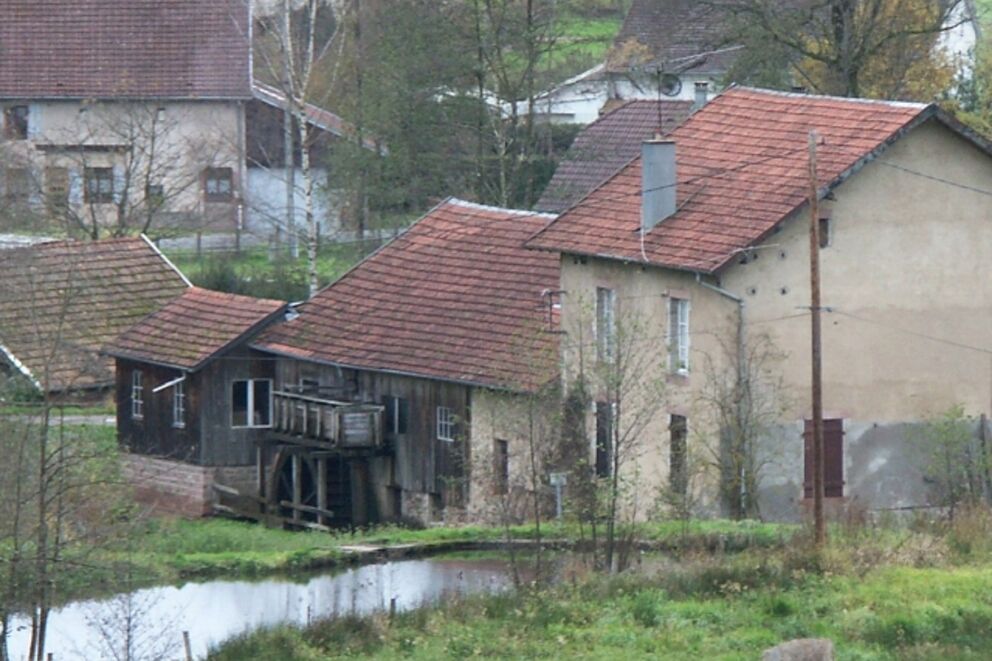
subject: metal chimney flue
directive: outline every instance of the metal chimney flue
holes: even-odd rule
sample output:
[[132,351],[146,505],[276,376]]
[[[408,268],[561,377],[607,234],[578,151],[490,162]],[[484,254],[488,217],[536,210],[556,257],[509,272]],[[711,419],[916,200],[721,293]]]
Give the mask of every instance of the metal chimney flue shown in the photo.
[[660,222],[674,214],[676,210],[676,145],[674,141],[657,138],[642,143],[642,200],[641,217],[642,231],[647,232]]
[[699,81],[695,83],[695,94],[693,106],[693,110],[697,110],[705,106],[708,100],[708,82],[704,81]]

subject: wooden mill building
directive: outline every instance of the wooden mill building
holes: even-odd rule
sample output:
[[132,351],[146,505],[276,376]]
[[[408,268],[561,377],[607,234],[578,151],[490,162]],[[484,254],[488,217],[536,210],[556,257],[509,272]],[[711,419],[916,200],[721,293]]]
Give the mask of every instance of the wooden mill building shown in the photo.
[[[223,501],[268,517],[311,526],[358,526],[381,521],[461,519],[475,511],[493,489],[478,486],[478,466],[499,473],[501,484],[516,467],[514,425],[500,414],[515,398],[557,377],[554,293],[558,287],[559,262],[553,254],[524,249],[523,243],[554,217],[448,200],[435,207],[404,233],[287,315],[276,301],[247,302],[236,297],[180,315],[163,314],[134,328],[108,351],[118,357],[118,404],[121,434],[134,452],[215,469],[194,487],[208,505],[211,486]],[[161,367],[148,387],[170,388],[170,381],[184,383],[200,421],[177,434],[166,414],[138,430],[133,415],[136,391],[127,372]],[[156,336],[183,337],[192,328],[216,331],[208,348],[184,362],[154,357]],[[550,360],[535,361],[536,352]]]

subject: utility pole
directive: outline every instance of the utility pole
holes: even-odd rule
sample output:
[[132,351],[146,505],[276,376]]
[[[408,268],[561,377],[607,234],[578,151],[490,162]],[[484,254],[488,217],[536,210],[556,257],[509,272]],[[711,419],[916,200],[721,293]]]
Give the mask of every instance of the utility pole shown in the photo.
[[811,326],[813,448],[813,484],[815,543],[817,547],[822,547],[826,540],[823,505],[824,505],[824,459],[823,436],[821,316],[819,257],[820,244],[819,229],[819,214],[816,151],[816,142],[817,138],[815,130],[809,130],[809,186],[810,225],[809,234],[810,242]]

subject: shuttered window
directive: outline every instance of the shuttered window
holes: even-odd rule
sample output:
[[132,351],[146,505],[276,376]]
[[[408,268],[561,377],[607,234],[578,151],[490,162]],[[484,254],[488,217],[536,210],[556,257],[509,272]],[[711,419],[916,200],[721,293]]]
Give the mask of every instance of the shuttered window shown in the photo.
[[[838,498],[844,496],[843,419],[825,419],[823,439],[824,445],[824,497]],[[812,420],[806,420],[804,427],[805,460],[804,465],[804,497],[813,498],[813,488],[814,484],[813,471],[814,456],[813,447],[813,427]]]

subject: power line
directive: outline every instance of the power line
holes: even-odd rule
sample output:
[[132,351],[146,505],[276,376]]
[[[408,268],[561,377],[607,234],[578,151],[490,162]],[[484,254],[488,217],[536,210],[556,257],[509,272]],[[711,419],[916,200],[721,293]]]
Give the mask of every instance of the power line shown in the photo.
[[983,347],[976,346],[907,329],[903,327],[886,324],[878,321],[866,318],[847,312],[845,312],[834,307],[826,307],[822,309],[828,313],[832,313],[865,323],[873,325],[892,331],[963,349],[975,351],[992,356],[992,349]]

